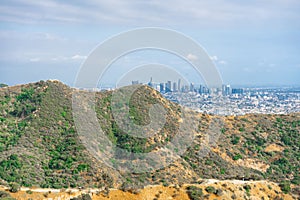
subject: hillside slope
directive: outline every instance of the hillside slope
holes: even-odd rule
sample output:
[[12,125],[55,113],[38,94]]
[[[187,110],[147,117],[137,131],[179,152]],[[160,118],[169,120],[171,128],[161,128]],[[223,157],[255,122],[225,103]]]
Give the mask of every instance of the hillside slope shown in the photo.
[[[191,111],[186,112],[193,124],[197,124],[197,130],[190,133],[195,137],[187,150],[171,164],[148,172],[138,173],[131,173],[127,171],[115,170],[116,167],[109,167],[103,162],[94,157],[82,142],[76,128],[72,114],[72,95],[75,90],[57,81],[41,82],[11,87],[0,88],[0,179],[3,185],[14,182],[24,186],[37,186],[47,188],[105,187],[114,188],[118,187],[124,190],[143,187],[147,185],[162,184],[166,186],[170,184],[196,183],[202,178],[252,180],[268,180],[280,183],[285,192],[289,192],[289,184],[299,185],[299,176],[300,156],[299,149],[300,113],[286,115],[256,115],[252,114],[236,117],[230,116],[226,117],[212,116]],[[152,104],[160,104],[166,111],[166,122],[161,130],[148,138],[138,138],[128,134],[118,127],[117,121],[118,116],[113,115],[111,105],[112,92],[95,92],[95,111],[102,129],[113,144],[121,149],[125,150],[120,159],[139,153],[148,153],[160,149],[169,144],[181,131],[180,127],[182,123],[180,106],[165,99],[157,92],[149,87],[143,86],[136,91],[130,101],[129,106],[130,117],[137,125],[146,125],[151,121],[148,113]],[[221,121],[211,130],[210,123],[217,120]]]

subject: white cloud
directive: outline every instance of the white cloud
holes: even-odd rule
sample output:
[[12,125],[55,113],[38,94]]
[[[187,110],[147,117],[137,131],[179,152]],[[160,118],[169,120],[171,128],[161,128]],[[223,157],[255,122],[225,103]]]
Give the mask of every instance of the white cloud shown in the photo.
[[188,60],[193,61],[199,60],[198,59],[198,57],[196,55],[192,54],[188,54],[186,57]]
[[218,57],[214,55],[215,56],[210,56],[210,59],[213,61],[218,61]]
[[210,59],[216,63],[223,65],[226,65],[228,62],[224,60],[220,60],[215,54],[214,56],[210,56]]
[[82,60],[87,58],[87,56],[80,55],[77,54],[73,56],[70,58],[73,60]]
[[183,5],[182,0],[170,0],[162,1],[158,0],[146,1],[133,0],[129,3],[121,0],[104,1],[88,0],[83,3],[73,2],[63,3],[53,0],[33,1],[35,0],[12,0],[4,4],[0,5],[0,21],[6,21],[20,23],[46,23],[50,24],[54,22],[65,23],[105,24],[115,24],[140,25],[146,26],[151,25],[183,25],[192,24],[214,26],[223,26],[251,24],[264,24],[269,21],[290,20],[297,22],[300,18],[299,10],[300,4],[298,0],[266,0],[255,0],[250,3],[243,1],[215,0],[211,1],[186,0]]

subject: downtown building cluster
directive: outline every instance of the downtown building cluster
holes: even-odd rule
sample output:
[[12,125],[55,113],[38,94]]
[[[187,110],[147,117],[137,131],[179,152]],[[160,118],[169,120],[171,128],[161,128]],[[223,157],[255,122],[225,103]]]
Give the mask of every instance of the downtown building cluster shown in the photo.
[[[222,85],[222,88],[209,88],[202,85],[195,86],[192,82],[190,85],[181,85],[180,79],[176,82],[168,81],[164,83],[153,83],[151,78],[147,85],[159,91],[168,99],[197,111],[211,114],[224,115],[242,115],[250,113],[279,114],[283,114],[296,112],[300,112],[300,88],[295,88],[291,87],[285,88],[241,88],[233,88],[229,85]],[[139,84],[139,82],[134,82],[133,80],[132,84]]]

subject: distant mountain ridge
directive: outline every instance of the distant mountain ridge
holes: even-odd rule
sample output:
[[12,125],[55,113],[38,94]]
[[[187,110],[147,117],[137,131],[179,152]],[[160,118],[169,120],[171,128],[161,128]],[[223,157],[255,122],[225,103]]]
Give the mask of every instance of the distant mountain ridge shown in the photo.
[[[12,181],[24,186],[35,186],[55,188],[101,187],[136,188],[156,184],[162,184],[166,186],[170,184],[195,183],[203,178],[253,180],[269,180],[287,185],[291,184],[300,185],[299,173],[300,159],[299,149],[300,145],[300,113],[294,113],[287,115],[263,115],[251,114],[237,117],[233,116],[224,117],[208,115],[189,111],[190,115],[199,123],[199,127],[195,135],[195,139],[185,153],[177,160],[164,168],[144,173],[125,173],[119,172],[93,157],[82,143],[77,132],[72,114],[72,95],[75,90],[58,81],[40,81],[40,82],[23,85],[0,88],[0,184],[6,185]],[[165,146],[178,133],[180,121],[180,106],[163,98],[158,92],[147,86],[143,86],[136,91],[130,102],[130,114],[135,124],[148,124],[150,119],[148,113],[150,107],[154,102],[162,105],[167,111],[166,124],[161,132],[148,139],[132,137],[120,130],[112,114],[110,102],[112,93],[111,91],[95,93],[96,113],[101,127],[113,143],[119,147],[129,152],[150,152]],[[220,134],[214,145],[206,145],[204,150],[202,147],[210,122],[216,118],[221,118],[225,123],[219,128]],[[206,157],[201,157],[203,150],[207,151]]]

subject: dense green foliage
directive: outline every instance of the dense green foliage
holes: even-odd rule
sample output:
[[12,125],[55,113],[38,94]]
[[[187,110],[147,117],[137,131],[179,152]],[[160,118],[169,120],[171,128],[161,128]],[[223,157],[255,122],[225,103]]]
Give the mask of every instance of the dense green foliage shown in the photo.
[[195,186],[191,186],[187,187],[187,193],[190,199],[193,200],[199,200],[203,199],[203,193],[202,189]]
[[[111,178],[105,173],[99,174],[98,170],[92,162],[92,158],[87,152],[81,143],[76,132],[72,116],[71,107],[71,98],[66,96],[71,94],[70,89],[61,83],[45,82],[43,81],[20,88],[20,92],[13,92],[9,90],[1,91],[0,102],[0,118],[1,122],[0,131],[0,150],[2,154],[0,161],[0,178],[8,182],[16,182],[24,186],[38,185],[42,187],[60,188],[65,187],[76,187],[88,185],[91,187],[99,186],[97,182],[107,178],[101,184],[112,184]],[[6,154],[11,151],[16,152],[13,154]],[[26,149],[26,151],[18,151],[18,149]]]
[[[155,148],[155,147],[160,146],[165,144],[172,139],[172,136],[176,134],[178,127],[177,123],[179,114],[174,116],[169,113],[167,114],[168,118],[166,123],[160,132],[156,134],[153,138],[159,135],[163,137],[163,140],[159,143],[150,143],[147,138],[143,138],[135,137],[127,133],[120,129],[115,118],[120,116],[113,116],[111,109],[111,93],[109,93],[105,96],[101,96],[101,98],[97,98],[97,103],[96,111],[100,120],[105,123],[101,123],[102,129],[104,129],[111,141],[118,147],[125,150],[121,155],[126,156],[126,150],[130,156],[130,152],[137,153],[145,153],[149,152]],[[131,99],[129,103],[129,111],[128,116],[132,121],[134,123],[138,125],[145,125],[149,124],[150,120],[149,114],[149,108],[154,104],[161,104],[158,98],[158,92],[155,97],[150,94],[151,90],[143,87],[136,90]],[[170,103],[170,105],[163,105],[166,106],[175,106]],[[174,107],[173,109],[179,109]]]

